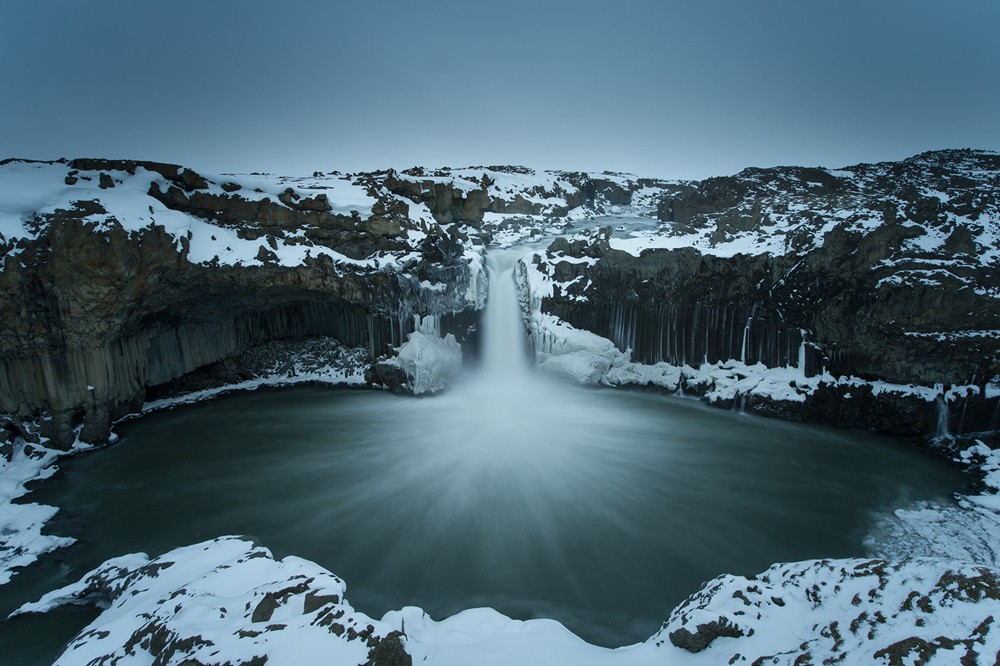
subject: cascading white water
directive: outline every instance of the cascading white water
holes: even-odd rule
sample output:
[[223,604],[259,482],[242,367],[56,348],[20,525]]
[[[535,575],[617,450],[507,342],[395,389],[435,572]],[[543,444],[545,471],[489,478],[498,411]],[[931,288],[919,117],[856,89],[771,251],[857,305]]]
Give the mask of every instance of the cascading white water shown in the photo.
[[940,439],[950,437],[949,414],[949,407],[940,394],[935,400],[937,412],[936,438]]
[[504,380],[508,381],[515,380],[528,381],[524,326],[513,277],[513,268],[519,255],[508,252],[502,255],[490,254],[487,258],[487,266],[489,273],[489,295],[483,320],[482,343],[481,349],[483,370],[491,381]]

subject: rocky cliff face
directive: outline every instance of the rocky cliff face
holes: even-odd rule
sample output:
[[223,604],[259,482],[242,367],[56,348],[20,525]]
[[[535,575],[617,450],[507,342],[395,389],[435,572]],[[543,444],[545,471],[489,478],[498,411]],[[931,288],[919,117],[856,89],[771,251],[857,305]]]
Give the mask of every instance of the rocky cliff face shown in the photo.
[[[255,174],[206,177],[180,166],[134,161],[83,159],[45,163],[19,160],[0,162],[0,320],[0,412],[6,413],[0,429],[5,442],[13,434],[32,436],[22,421],[41,419],[43,435],[58,446],[106,440],[110,423],[142,405],[148,388],[158,387],[271,341],[325,336],[352,348],[364,348],[371,363],[393,353],[414,330],[415,321],[433,317],[433,330],[454,335],[467,353],[476,349],[476,330],[487,293],[481,246],[506,234],[508,242],[537,231],[540,225],[585,203],[592,212],[606,203],[601,192],[628,199],[621,186],[580,175],[541,174],[519,167],[353,174],[330,173],[295,179]],[[373,382],[401,380],[383,367],[367,374]]]
[[[992,429],[1000,361],[1000,245],[1000,156],[967,150],[923,154],[900,163],[856,166],[837,171],[791,168],[749,169],[736,176],[708,180],[659,202],[657,213],[664,225],[654,231],[616,239],[611,229],[558,240],[528,262],[523,282],[541,312],[610,340],[635,363],[694,367],[735,362],[769,368],[794,367],[808,378],[825,374],[910,387],[934,387],[942,397],[951,386],[970,387],[952,398],[953,424],[964,418],[966,428]],[[840,388],[827,398],[838,406],[833,409],[818,395],[793,410],[808,418],[922,435],[937,426],[936,406],[926,404],[916,420],[876,414],[876,408],[846,408],[841,399],[859,391]],[[712,391],[711,382],[701,382],[700,391]]]
[[[454,334],[466,353],[476,349],[476,330],[487,293],[482,248],[556,232],[571,233],[523,265],[522,290],[532,341],[545,339],[530,311],[608,340],[633,365],[690,368],[736,361],[746,367],[794,368],[808,377],[848,378],[835,389],[814,387],[798,416],[859,426],[894,417],[842,406],[861,381],[927,388],[984,424],[1000,391],[999,326],[1000,156],[979,151],[942,151],[891,164],[861,165],[840,170],[791,168],[757,169],[700,182],[666,182],[610,173],[535,172],[521,167],[391,171],[289,178],[260,174],[207,176],[171,164],[102,160],[0,162],[0,406],[3,438],[27,432],[21,421],[41,418],[45,435],[58,445],[106,439],[110,422],[142,404],[147,391],[271,341],[324,336],[365,353],[370,364],[394,352],[414,330],[414,316],[435,318],[434,330]],[[936,417],[932,406],[921,410],[916,429],[926,431]],[[623,220],[640,221],[638,230],[593,229]],[[693,384],[707,394],[722,385],[714,380]],[[612,381],[610,360],[595,380]],[[387,369],[379,365],[368,377],[383,382]]]
[[[43,434],[58,444],[69,445],[82,418],[81,439],[93,442],[106,440],[110,421],[141,405],[147,387],[159,385],[270,340],[322,335],[335,337],[347,345],[367,347],[372,360],[398,346],[412,328],[412,314],[441,316],[442,328],[465,340],[473,329],[485,297],[485,282],[475,256],[466,256],[467,247],[437,229],[428,231],[398,212],[379,210],[380,201],[349,181],[341,188],[354,203],[349,210],[334,210],[325,192],[295,183],[271,183],[272,197],[251,184],[213,183],[188,170],[160,164],[80,160],[64,164],[8,163],[3,167],[38,190],[44,205],[25,214],[21,234],[5,226],[3,271],[0,275],[0,316],[5,324],[0,335],[0,409],[23,418],[43,415]],[[426,287],[446,283],[446,291]]]

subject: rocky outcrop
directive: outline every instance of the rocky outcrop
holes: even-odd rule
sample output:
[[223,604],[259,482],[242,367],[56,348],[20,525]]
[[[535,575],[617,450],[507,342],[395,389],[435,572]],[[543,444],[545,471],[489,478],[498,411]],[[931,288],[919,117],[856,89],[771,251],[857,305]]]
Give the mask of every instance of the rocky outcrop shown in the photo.
[[488,608],[469,609],[437,622],[413,605],[374,620],[349,605],[344,581],[313,563],[297,557],[274,559],[268,550],[248,538],[224,537],[149,557],[138,553],[108,560],[76,581],[20,608],[14,615],[48,612],[65,605],[97,605],[102,612],[72,640],[55,664],[62,666],[96,663],[176,663],[221,664],[311,663],[319,653],[333,663],[404,666],[420,662],[534,664],[561,662],[631,666],[695,661],[708,664],[932,663],[990,663],[1000,646],[995,619],[1000,609],[1000,586],[997,568],[941,558],[869,559],[830,559],[778,564],[755,576],[720,575],[672,611],[660,630],[643,643],[612,650],[587,644],[554,620],[514,620]]
[[[413,329],[413,314],[439,317],[441,330],[474,347],[474,330],[485,296],[485,280],[475,255],[466,256],[467,247],[445,236],[423,233],[420,240],[409,238],[416,225],[402,217],[332,213],[326,195],[303,196],[286,187],[274,200],[257,192],[252,200],[179,167],[146,163],[77,160],[70,163],[45,165],[80,183],[62,194],[72,205],[33,212],[20,237],[3,238],[6,257],[0,275],[0,410],[22,418],[41,418],[44,436],[57,446],[68,446],[78,436],[89,443],[107,440],[110,423],[142,404],[146,390],[273,340],[329,335],[350,347],[367,347],[371,362],[402,344]],[[215,243],[223,256],[199,261],[207,244]],[[244,253],[247,259],[227,259],[225,252]]]
[[[769,368],[794,367],[809,377],[825,374],[908,386],[970,387],[970,391],[949,405],[955,425],[961,411],[965,428],[993,428],[994,387],[1000,371],[1000,272],[998,268],[1000,220],[1000,159],[995,154],[948,150],[889,165],[862,165],[836,172],[819,169],[750,169],[736,176],[706,180],[680,196],[663,198],[659,214],[673,223],[638,241],[614,239],[611,229],[554,241],[545,253],[530,258],[522,288],[532,292],[534,307],[575,327],[609,339],[635,363],[694,367],[733,360]],[[757,399],[759,411],[853,426],[875,427],[896,433],[925,434],[937,423],[936,406],[925,401],[916,420],[881,416],[878,412],[913,413],[913,408],[884,404],[885,397],[861,409],[863,391],[827,388],[803,405],[769,405]],[[753,251],[755,246],[776,236],[783,239],[779,251]]]
[[520,224],[532,224],[532,216],[555,218],[567,216],[570,211],[584,209],[591,215],[603,215],[615,207],[645,206],[636,193],[655,191],[657,196],[689,189],[686,185],[651,179],[636,178],[627,174],[591,174],[579,172],[556,172],[538,173],[531,169],[515,166],[492,166],[431,170],[416,167],[402,172],[388,171],[365,175],[372,193],[383,191],[427,207],[439,225],[460,224],[466,233],[473,234],[488,243],[497,229],[495,224],[484,220],[487,213],[508,216],[518,216]]
[[[24,607],[28,613],[64,604],[115,606],[121,611],[111,629],[97,625],[84,630],[69,645],[57,663],[123,662],[137,659],[159,664],[178,663],[263,665],[270,662],[307,663],[315,659],[318,647],[334,663],[368,664],[372,666],[409,666],[412,662],[401,625],[375,620],[353,609],[345,599],[345,582],[314,564],[295,557],[277,559],[250,537],[226,537],[176,550],[153,561],[138,553],[109,560],[77,583],[47,595],[41,603]],[[193,626],[184,627],[181,618],[202,611],[202,618]],[[240,582],[226,586],[223,579]],[[135,622],[121,622],[131,616]]]

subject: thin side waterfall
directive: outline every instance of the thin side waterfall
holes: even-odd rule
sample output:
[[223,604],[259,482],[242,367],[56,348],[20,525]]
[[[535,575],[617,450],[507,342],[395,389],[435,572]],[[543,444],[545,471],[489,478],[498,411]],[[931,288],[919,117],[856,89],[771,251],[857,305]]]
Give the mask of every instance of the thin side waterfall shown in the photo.
[[946,438],[950,437],[949,428],[949,409],[945,400],[939,395],[935,400],[937,408],[937,415],[936,438]]
[[744,328],[741,346],[741,362],[745,363],[747,362],[748,348],[748,340],[752,319],[752,317],[748,317]]

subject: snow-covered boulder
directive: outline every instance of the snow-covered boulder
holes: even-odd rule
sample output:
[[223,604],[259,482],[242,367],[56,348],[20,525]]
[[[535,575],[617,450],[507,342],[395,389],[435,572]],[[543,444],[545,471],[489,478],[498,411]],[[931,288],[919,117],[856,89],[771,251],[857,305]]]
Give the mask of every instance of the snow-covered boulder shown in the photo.
[[759,576],[720,576],[676,609],[654,640],[662,644],[671,643],[697,655],[686,664],[886,664],[891,665],[976,663],[977,654],[993,659],[1000,647],[1000,633],[993,626],[1000,610],[1000,585],[997,570],[940,559],[916,559],[893,563],[883,560],[819,560],[788,564],[776,564]]
[[[63,604],[94,604],[106,610],[71,642],[56,663],[62,666],[97,663],[136,664],[265,664],[312,664],[321,657],[330,664],[363,664],[379,654],[404,653],[399,634],[392,627],[354,611],[344,598],[345,582],[312,563],[292,556],[276,561],[266,549],[243,537],[226,537],[178,549],[152,560],[140,553],[110,559],[76,583],[47,594],[37,602],[22,607],[17,613],[46,611]],[[383,659],[382,663],[409,664],[409,659],[390,661]]]

